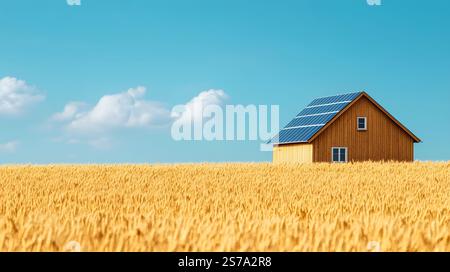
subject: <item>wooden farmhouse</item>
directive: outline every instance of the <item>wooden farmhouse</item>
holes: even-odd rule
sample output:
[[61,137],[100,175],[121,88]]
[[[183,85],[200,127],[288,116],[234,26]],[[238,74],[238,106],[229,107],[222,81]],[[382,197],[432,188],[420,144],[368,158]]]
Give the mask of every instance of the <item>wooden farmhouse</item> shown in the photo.
[[414,160],[414,144],[422,141],[403,125],[365,92],[360,92],[315,99],[286,126],[279,133],[271,142],[274,146],[273,153],[273,162],[277,163],[288,162],[302,162],[306,163],[317,162],[336,162],[340,163],[362,161],[399,161],[410,162]]

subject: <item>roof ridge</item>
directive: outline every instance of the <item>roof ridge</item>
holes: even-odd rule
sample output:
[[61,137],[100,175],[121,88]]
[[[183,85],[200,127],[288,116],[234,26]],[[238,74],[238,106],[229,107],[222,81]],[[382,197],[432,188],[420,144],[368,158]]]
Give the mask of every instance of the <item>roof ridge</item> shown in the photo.
[[[365,93],[365,91],[360,91],[358,92],[354,92],[338,94],[334,95],[319,97],[314,98],[307,104],[306,105],[302,110],[308,107],[316,100],[325,98],[329,98],[339,96],[349,95],[354,94],[359,94],[359,95],[363,93]],[[296,115],[297,117],[298,115],[301,111]]]
[[339,94],[326,96],[318,97],[314,98],[313,101],[319,99],[325,98],[329,98],[337,96],[340,96],[354,94],[361,94],[365,92],[363,91],[359,91],[355,92],[343,93]]

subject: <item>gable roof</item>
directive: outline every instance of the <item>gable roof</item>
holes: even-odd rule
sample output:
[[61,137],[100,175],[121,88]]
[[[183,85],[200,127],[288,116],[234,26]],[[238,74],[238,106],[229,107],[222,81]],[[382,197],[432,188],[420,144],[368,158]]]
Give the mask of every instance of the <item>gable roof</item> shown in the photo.
[[305,108],[276,135],[269,143],[276,144],[311,143],[316,138],[329,126],[357,101],[363,97],[366,97],[371,102],[409,135],[413,138],[415,142],[420,142],[422,141],[396,119],[379,104],[365,92],[355,92],[357,93],[352,93],[320,98],[314,100]]

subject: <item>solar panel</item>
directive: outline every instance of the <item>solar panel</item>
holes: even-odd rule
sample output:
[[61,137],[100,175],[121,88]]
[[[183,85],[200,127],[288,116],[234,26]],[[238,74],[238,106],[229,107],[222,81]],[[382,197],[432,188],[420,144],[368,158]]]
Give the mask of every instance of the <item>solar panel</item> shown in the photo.
[[272,142],[279,143],[290,143],[307,142],[311,136],[312,137],[317,131],[319,131],[321,127],[300,127],[302,128],[285,129],[281,130],[278,136],[278,140],[276,139],[277,137],[276,136]]
[[307,115],[318,114],[329,113],[339,111],[346,107],[349,103],[350,102],[344,102],[346,103],[332,104],[319,105],[317,106],[307,107],[300,112],[297,116],[302,116]]
[[358,97],[362,93],[358,92],[359,93],[353,93],[327,97],[319,98],[314,100],[280,131],[278,135],[269,142],[277,144],[290,143],[296,143],[307,142],[324,126],[329,122],[350,103]]
[[301,117],[297,117],[292,120],[285,128],[313,125],[321,124],[325,124],[333,118],[336,114],[337,113],[330,113],[326,114],[316,115]]
[[355,92],[357,93],[352,93],[340,95],[333,96],[320,98],[313,100],[308,106],[320,105],[325,104],[340,102],[347,101],[352,101],[362,93],[360,92]]

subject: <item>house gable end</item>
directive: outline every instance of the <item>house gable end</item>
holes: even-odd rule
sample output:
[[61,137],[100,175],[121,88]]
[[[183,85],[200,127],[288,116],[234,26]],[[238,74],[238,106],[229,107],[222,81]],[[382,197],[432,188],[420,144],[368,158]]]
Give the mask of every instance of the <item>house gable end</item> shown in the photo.
[[[415,140],[401,127],[395,122],[381,109],[366,96],[362,96],[324,129],[321,133],[316,136],[312,142],[314,149],[313,157],[315,162],[328,162],[332,161],[332,149],[338,147],[345,147],[348,151],[348,161],[410,161],[414,159],[413,149]],[[357,123],[358,117],[367,117],[367,130],[358,130]]]
[[364,97],[368,99],[372,104],[386,115],[393,122],[410,136],[414,141],[414,142],[418,143],[423,142],[402,124],[386,110],[378,103],[371,97],[365,92],[362,92],[355,100],[350,103],[340,112],[331,120],[323,127],[318,131],[309,139],[308,143],[310,143],[314,142],[314,140],[338,119],[344,114],[356,103],[362,98]]

